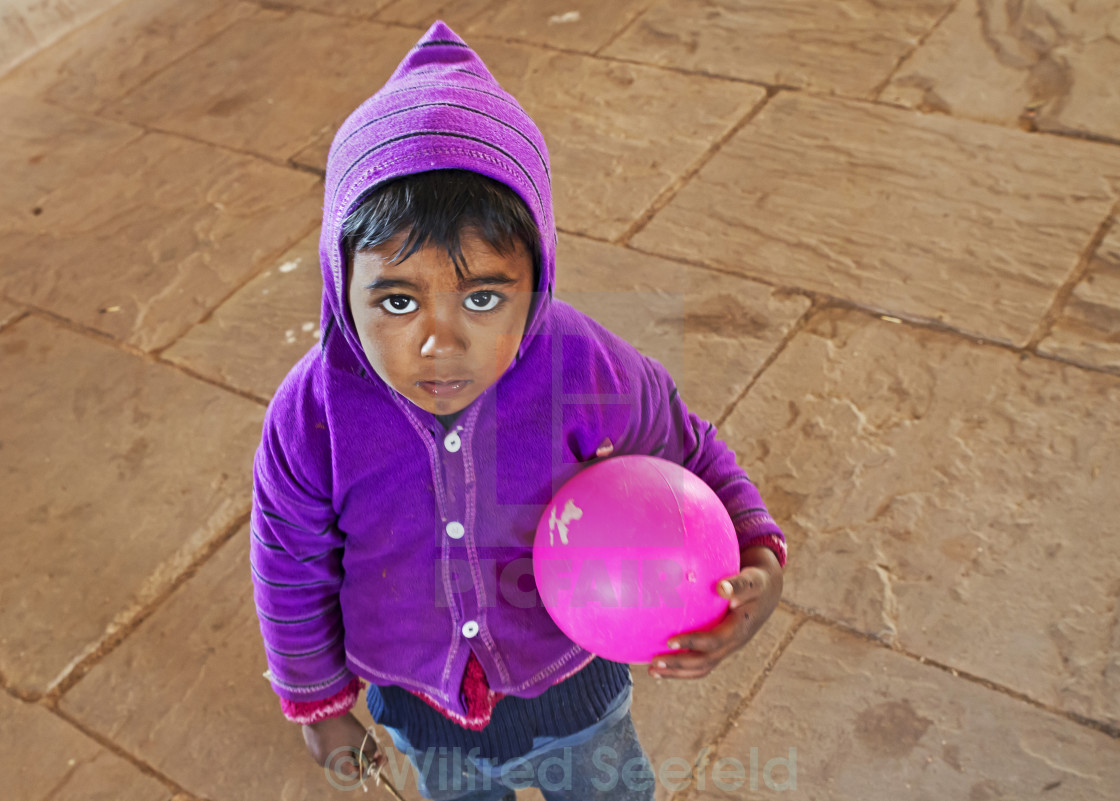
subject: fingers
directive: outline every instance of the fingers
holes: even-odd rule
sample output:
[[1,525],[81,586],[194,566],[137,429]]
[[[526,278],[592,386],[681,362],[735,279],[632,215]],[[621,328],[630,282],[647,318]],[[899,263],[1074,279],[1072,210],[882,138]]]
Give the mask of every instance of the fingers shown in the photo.
[[322,766],[330,772],[341,779],[350,780],[355,780],[360,777],[359,760],[359,753],[357,747],[344,747],[333,750],[328,756]]
[[372,760],[377,767],[381,767],[387,764],[388,759],[384,752],[377,748],[372,756]]
[[730,650],[721,650],[706,652],[688,651],[657,657],[652,664],[649,671],[651,675],[657,678],[692,679],[705,677],[718,665]]
[[383,765],[386,761],[386,757],[376,745],[371,743],[366,746],[362,752],[362,756],[365,767],[371,764],[377,767]]
[[387,759],[377,746],[370,741],[362,750],[354,746],[345,747],[339,750],[343,752],[332,761],[332,769],[341,776],[348,779],[357,779],[363,776],[368,776],[386,763]]
[[719,664],[718,660],[714,660],[709,657],[705,657],[687,664],[651,670],[651,675],[658,679],[698,679],[706,677]]
[[[732,649],[741,642],[745,633],[744,618],[740,615],[728,614],[714,626],[704,631],[686,632],[671,638],[667,644],[670,649],[705,654],[719,654]],[[665,656],[680,656],[674,654]]]
[[764,567],[751,565],[743,568],[738,574],[722,579],[717,586],[717,593],[728,601],[728,613],[714,626],[707,630],[683,633],[670,639],[666,646],[678,653],[666,653],[655,658],[648,671],[653,677],[688,679],[705,677],[728,655],[749,641],[770,615],[781,593],[781,573],[774,576]]
[[717,591],[720,596],[729,600],[729,607],[733,610],[738,609],[744,605],[761,597],[765,592],[769,578],[766,572],[756,567],[746,567],[739,573],[721,580],[717,586]]
[[676,636],[669,641],[668,646],[679,652],[660,655],[654,658],[649,671],[654,678],[675,678],[679,679],[700,678],[709,673],[744,640],[744,618],[729,614],[708,631],[687,633]]
[[614,450],[614,446],[609,438],[604,438],[604,439],[597,448],[595,452],[595,458],[603,458],[610,455]]

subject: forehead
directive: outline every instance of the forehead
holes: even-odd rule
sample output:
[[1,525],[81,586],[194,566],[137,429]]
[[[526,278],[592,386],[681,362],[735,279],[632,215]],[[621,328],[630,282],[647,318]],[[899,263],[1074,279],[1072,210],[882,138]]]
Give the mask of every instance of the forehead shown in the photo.
[[489,277],[502,277],[519,282],[523,279],[532,279],[533,271],[532,258],[523,243],[517,241],[503,253],[497,250],[475,233],[464,233],[460,241],[463,262],[457,266],[446,248],[440,245],[428,244],[405,258],[395,258],[407,240],[407,234],[400,234],[380,245],[355,252],[353,263],[353,275],[367,279],[386,277],[411,280],[421,283],[450,280],[456,282]]

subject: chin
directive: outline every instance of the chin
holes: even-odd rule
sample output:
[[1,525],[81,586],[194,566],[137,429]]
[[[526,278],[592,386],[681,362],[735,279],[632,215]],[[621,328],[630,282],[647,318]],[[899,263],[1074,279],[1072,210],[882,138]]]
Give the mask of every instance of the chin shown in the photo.
[[460,398],[455,400],[436,401],[430,405],[427,410],[435,414],[444,415],[453,414],[462,411],[469,405],[471,401],[462,401]]
[[413,397],[405,396],[416,405],[432,414],[443,415],[454,414],[467,408],[475,399],[473,395],[468,398],[461,397],[440,399],[429,396]]

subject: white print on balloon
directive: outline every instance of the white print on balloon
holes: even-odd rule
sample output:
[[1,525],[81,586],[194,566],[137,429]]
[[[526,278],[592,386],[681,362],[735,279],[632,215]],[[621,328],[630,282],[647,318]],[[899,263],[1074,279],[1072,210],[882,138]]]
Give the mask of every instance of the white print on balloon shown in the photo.
[[575,505],[574,500],[569,498],[559,518],[557,518],[555,505],[550,511],[549,528],[550,535],[549,540],[550,545],[554,545],[554,536],[558,531],[562,545],[568,545],[568,538],[569,526],[572,521],[582,518],[584,511]]

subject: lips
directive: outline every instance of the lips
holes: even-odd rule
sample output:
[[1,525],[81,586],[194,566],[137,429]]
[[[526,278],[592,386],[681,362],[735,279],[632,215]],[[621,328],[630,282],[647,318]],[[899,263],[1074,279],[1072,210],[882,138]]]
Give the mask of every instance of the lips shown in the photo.
[[426,392],[436,397],[452,397],[461,393],[473,382],[468,379],[454,379],[445,381],[433,380],[424,380],[416,382],[417,386]]

